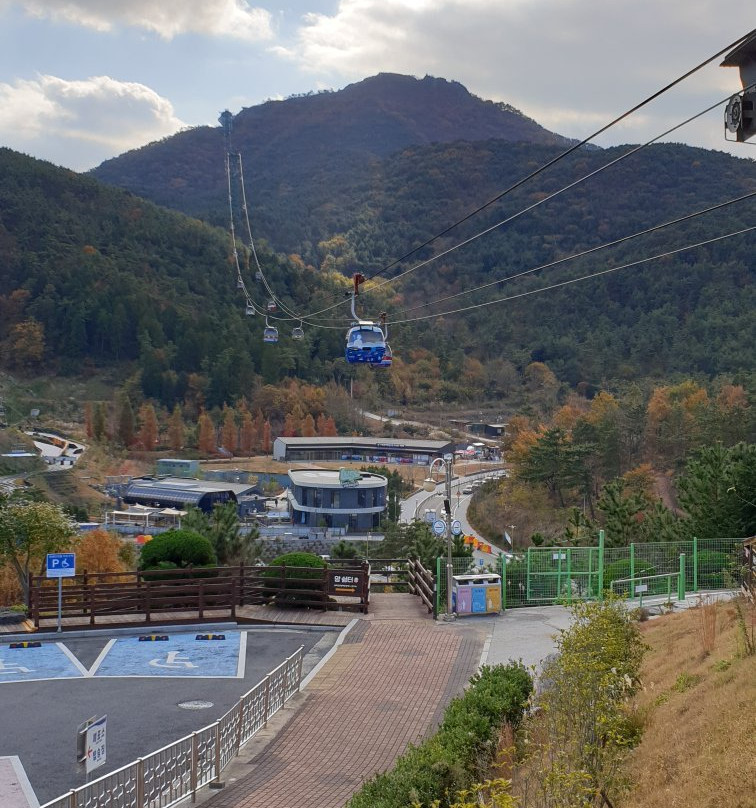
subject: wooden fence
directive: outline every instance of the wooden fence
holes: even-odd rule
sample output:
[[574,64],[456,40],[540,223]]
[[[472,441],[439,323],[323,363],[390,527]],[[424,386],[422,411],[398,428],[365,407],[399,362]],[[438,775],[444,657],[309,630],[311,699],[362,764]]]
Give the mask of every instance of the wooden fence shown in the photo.
[[[190,612],[202,619],[208,611],[223,611],[235,618],[238,606],[269,604],[295,606],[305,608],[357,610],[366,613],[369,605],[370,567],[366,564],[356,565],[351,567],[327,568],[305,568],[282,565],[265,567],[247,566],[140,571],[132,573],[85,573],[62,580],[61,617],[88,618],[90,625],[95,625],[98,617],[111,617],[117,615],[142,615],[148,624],[155,615],[176,612]],[[41,576],[29,576],[29,612],[36,628],[41,620],[55,618],[58,613],[58,582]]]
[[410,559],[408,562],[408,577],[409,592],[420,597],[427,608],[429,613],[433,613],[435,605],[435,579],[433,574],[423,566],[422,562],[418,559]]

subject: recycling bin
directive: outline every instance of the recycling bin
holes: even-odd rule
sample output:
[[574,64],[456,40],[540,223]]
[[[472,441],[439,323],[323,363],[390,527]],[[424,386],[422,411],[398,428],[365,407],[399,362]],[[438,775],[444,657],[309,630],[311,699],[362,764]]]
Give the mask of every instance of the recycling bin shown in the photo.
[[467,574],[452,576],[452,603],[454,612],[458,615],[484,614],[499,613],[501,609],[501,576],[497,574]]

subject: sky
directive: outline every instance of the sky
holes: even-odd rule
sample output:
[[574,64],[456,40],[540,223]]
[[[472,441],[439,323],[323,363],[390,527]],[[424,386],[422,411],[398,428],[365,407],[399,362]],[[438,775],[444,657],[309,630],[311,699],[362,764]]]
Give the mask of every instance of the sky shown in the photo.
[[[382,71],[458,81],[479,98],[508,103],[549,130],[581,140],[756,27],[753,0],[279,0],[0,0],[0,145],[81,172],[105,160],[190,127],[216,125],[219,114],[298,94],[339,89]],[[603,146],[645,142],[741,89],[739,70],[719,67],[720,57],[672,91],[593,142]],[[755,146],[725,141],[722,106],[663,139],[755,159]]]

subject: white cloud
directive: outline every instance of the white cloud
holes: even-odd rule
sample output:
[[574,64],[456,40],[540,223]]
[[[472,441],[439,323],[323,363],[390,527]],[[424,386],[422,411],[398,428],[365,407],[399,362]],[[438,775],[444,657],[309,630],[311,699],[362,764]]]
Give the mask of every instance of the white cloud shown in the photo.
[[[341,0],[334,14],[308,13],[294,46],[276,51],[316,76],[351,82],[383,71],[456,79],[481,98],[510,103],[551,130],[573,137],[585,136],[752,29],[752,14],[744,5],[723,12],[721,0],[686,0],[686,4],[650,0],[401,0]],[[669,95],[656,109],[616,130],[626,141],[644,141],[740,87],[736,71],[719,69],[720,58],[690,81],[692,88]],[[711,142],[719,142],[721,126]]]
[[272,38],[271,14],[264,9],[250,6],[245,0],[16,0],[30,16],[61,21],[101,31],[109,31],[116,27],[123,26],[142,28],[153,32],[166,39],[189,33],[226,36],[249,41],[258,41]]
[[111,156],[173,134],[185,126],[174,114],[172,104],[147,87],[139,83],[117,81],[106,76],[99,76],[80,81],[68,81],[54,76],[44,75],[32,80],[17,81],[14,85],[0,83],[0,140],[4,145],[77,170],[91,168]]

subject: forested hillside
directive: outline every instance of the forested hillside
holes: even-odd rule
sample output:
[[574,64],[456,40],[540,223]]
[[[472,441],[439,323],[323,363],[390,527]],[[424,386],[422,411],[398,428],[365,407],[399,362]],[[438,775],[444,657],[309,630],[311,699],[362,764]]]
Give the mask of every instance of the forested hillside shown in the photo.
[[[480,211],[480,207],[560,155],[568,143],[508,107],[474,98],[461,85],[440,80],[381,75],[341,91],[271,102],[238,113],[231,134],[231,150],[242,153],[249,215],[272,292],[294,317],[278,310],[279,343],[262,344],[263,317],[245,317],[229,240],[224,144],[221,128],[192,130],[110,161],[93,173],[124,191],[3,149],[0,154],[0,359],[10,370],[77,374],[124,362],[137,371],[140,393],[169,408],[190,398],[212,408],[236,402],[254,387],[294,376],[317,385],[354,379],[365,403],[476,406],[489,400],[505,412],[564,384],[587,393],[633,382],[653,383],[693,375],[703,380],[723,376],[750,389],[754,358],[754,236],[755,216],[756,162],[680,145],[654,145],[623,158],[632,148],[580,149]],[[361,317],[387,311],[394,362],[388,371],[355,370],[343,360],[343,334],[349,322],[348,278],[357,269],[368,276],[357,306]],[[239,243],[242,272],[257,306],[265,308],[268,293],[255,280],[250,251]],[[411,251],[473,212],[470,219],[416,252]],[[306,339],[295,343],[289,335],[302,316]],[[156,201],[202,217],[204,222],[154,205]],[[241,184],[234,160],[233,186]],[[234,215],[243,214],[237,192]],[[543,368],[556,379],[544,384]],[[326,316],[306,316],[327,307]]]
[[[137,369],[142,393],[170,406],[191,391],[203,401],[214,404],[233,400],[250,389],[258,375],[273,383],[299,365],[303,377],[323,371],[317,362],[304,361],[310,347],[282,346],[281,352],[264,351],[261,317],[247,317],[236,287],[226,233],[80,175],[0,148],[0,359],[7,370],[33,374],[90,375],[108,367],[121,367],[126,377]],[[304,280],[307,270],[263,253],[266,270],[290,305],[303,305],[306,297],[317,300],[318,289],[327,287],[327,279],[314,284]],[[324,333],[322,356],[335,357],[341,348],[341,335]]]

